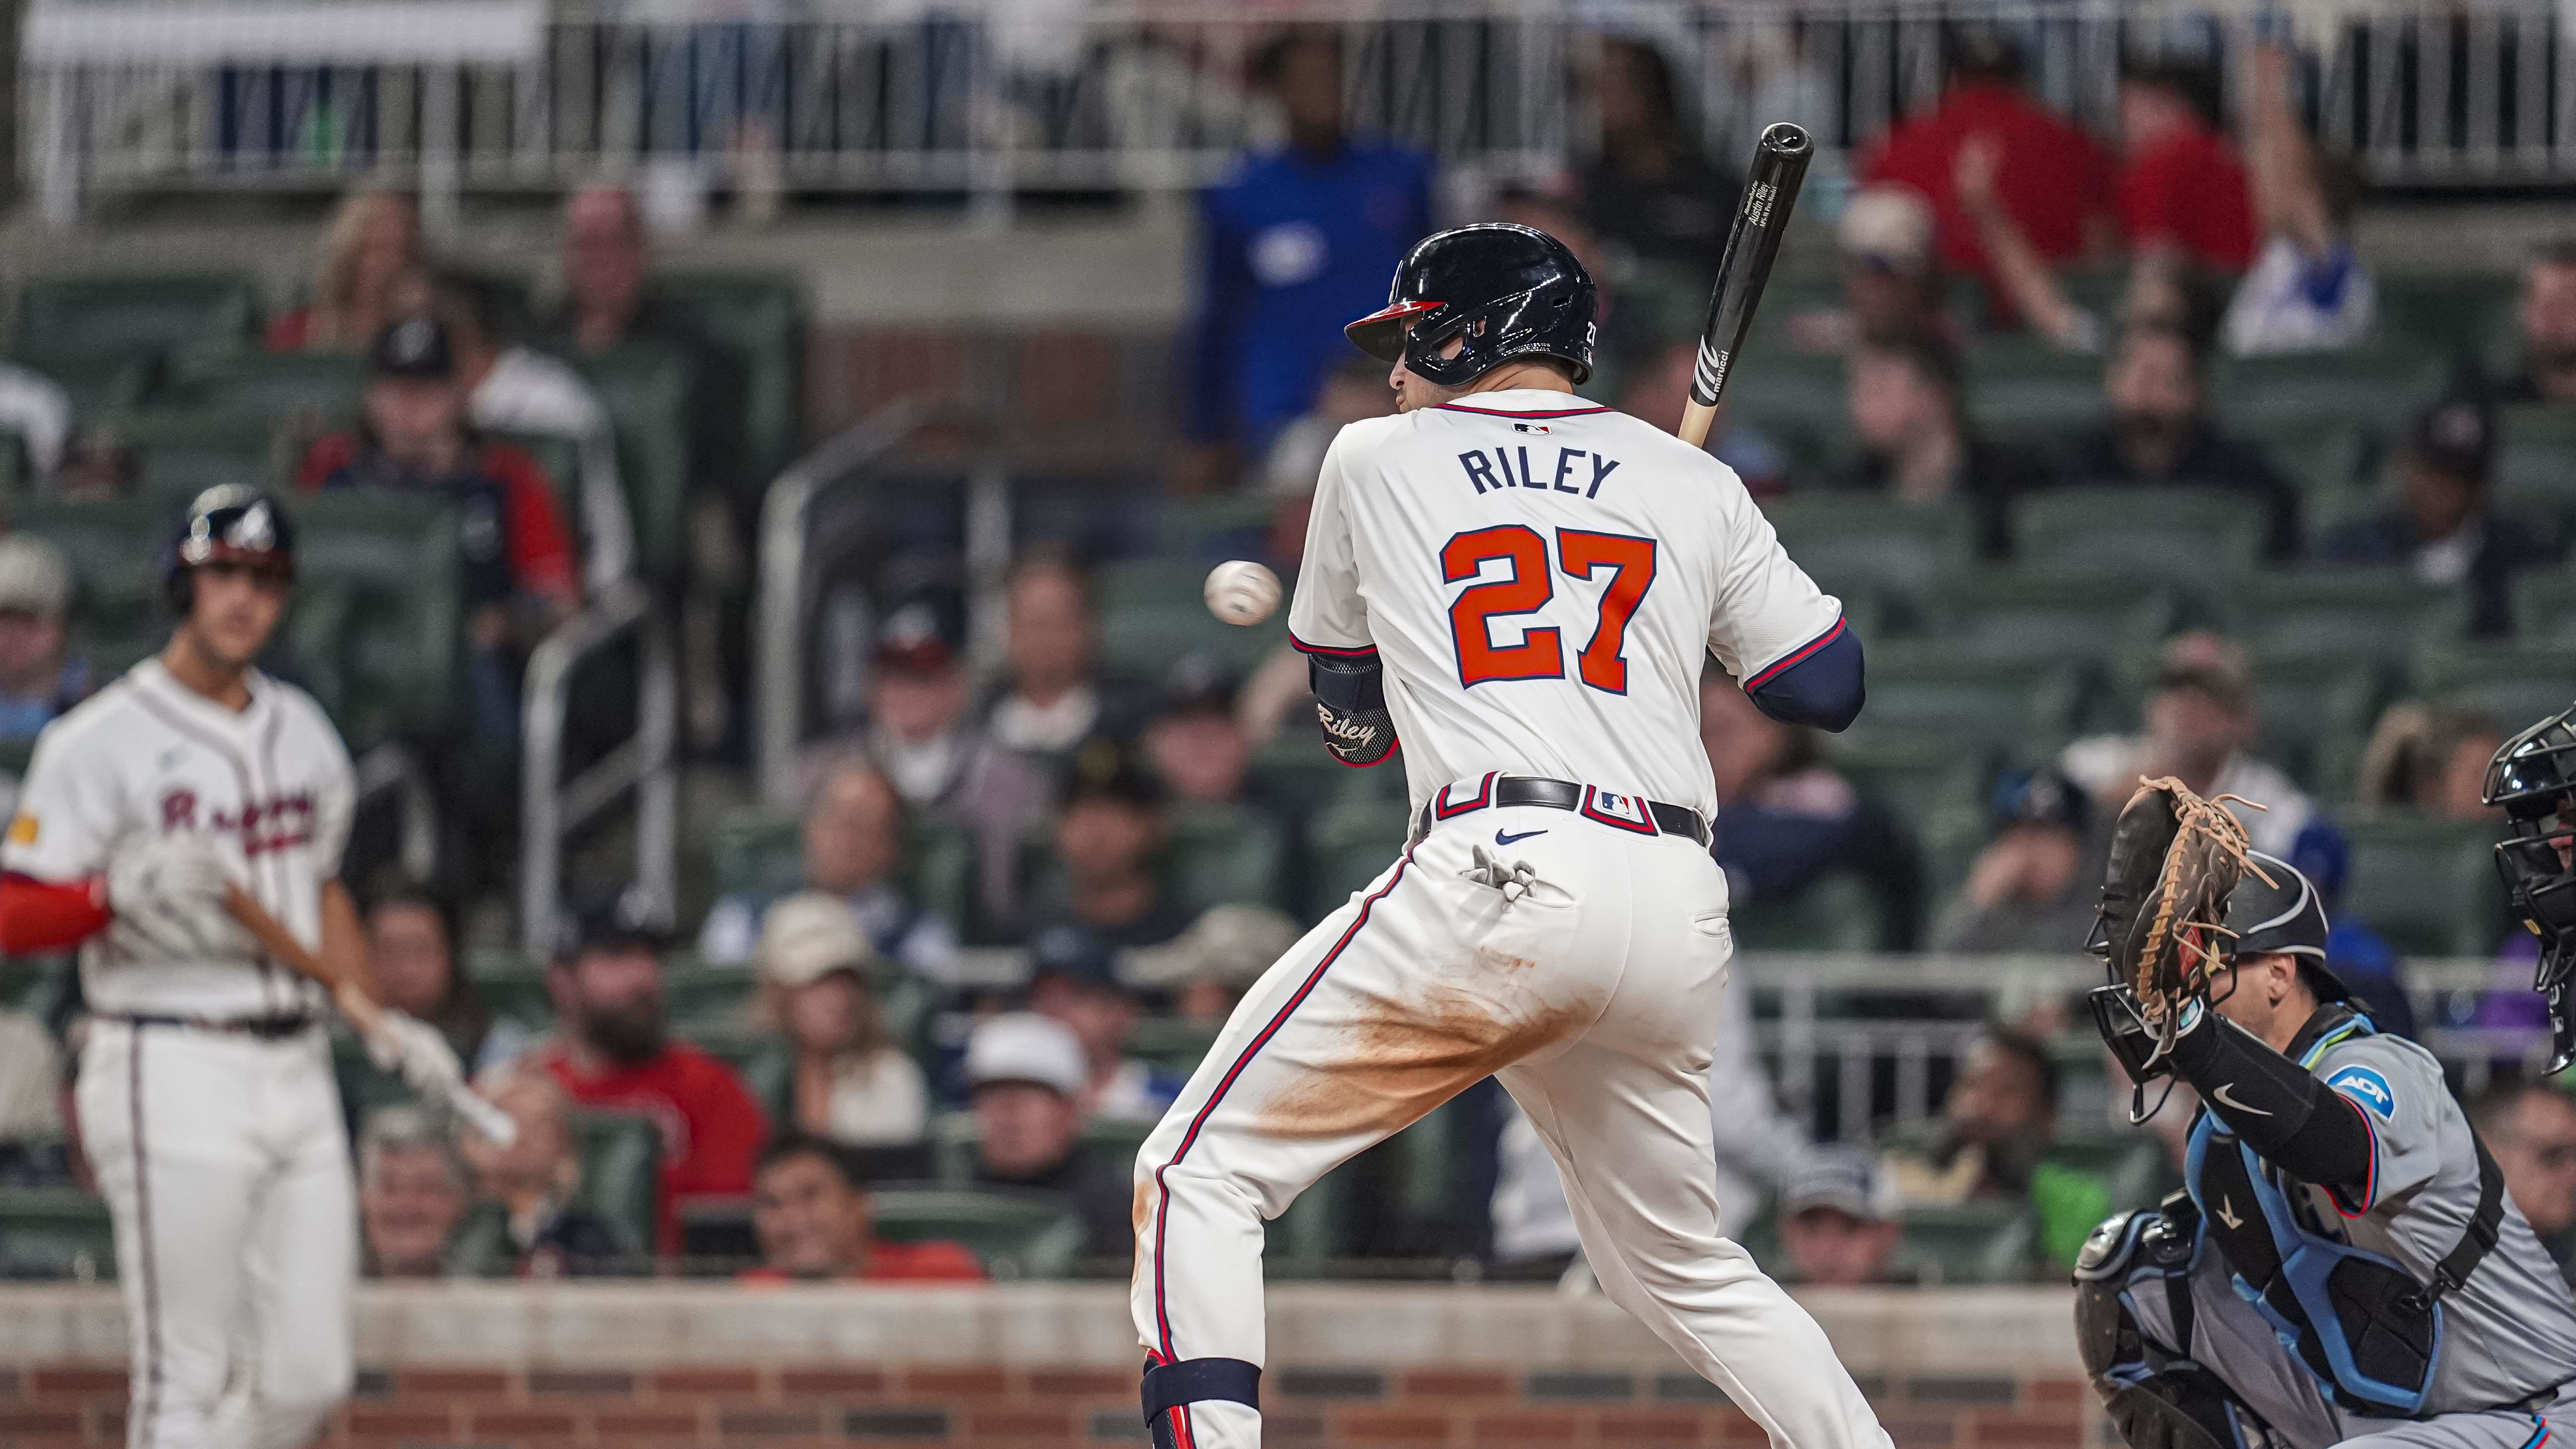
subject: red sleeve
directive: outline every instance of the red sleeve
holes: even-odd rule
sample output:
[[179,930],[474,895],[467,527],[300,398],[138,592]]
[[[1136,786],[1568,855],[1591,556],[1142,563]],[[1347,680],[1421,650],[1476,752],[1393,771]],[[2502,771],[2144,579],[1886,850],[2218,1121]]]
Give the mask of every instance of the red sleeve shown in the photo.
[[297,490],[307,492],[318,491],[330,477],[353,460],[356,449],[356,436],[350,432],[323,436],[310,446],[301,461],[294,481]]
[[670,1181],[673,1192],[681,1194],[745,1194],[752,1190],[754,1160],[770,1133],[765,1112],[726,1064],[712,1057],[693,1052],[691,1079],[682,1108],[688,1120],[691,1139],[688,1159]]
[[2133,162],[2120,176],[2118,186],[2119,214],[2125,241],[2133,249],[2160,242],[2188,245],[2186,201],[2190,194],[2189,179],[2178,147],[2162,146]]
[[552,487],[540,464],[523,451],[503,444],[486,445],[483,456],[485,470],[504,484],[512,571],[518,587],[531,593],[578,592],[578,572],[569,531],[557,508]]
[[104,903],[104,882],[97,878],[62,884],[46,882],[12,871],[0,877],[0,954],[24,955],[66,950],[108,925],[111,914]]

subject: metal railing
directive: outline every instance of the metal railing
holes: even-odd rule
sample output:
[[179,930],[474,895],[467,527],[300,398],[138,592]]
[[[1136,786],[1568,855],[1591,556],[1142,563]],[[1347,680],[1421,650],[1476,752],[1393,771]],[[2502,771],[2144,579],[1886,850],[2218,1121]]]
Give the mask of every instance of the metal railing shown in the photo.
[[[2123,58],[2181,52],[2236,62],[2254,34],[2256,6],[2117,0],[1638,0],[1614,6],[1560,6],[1525,0],[1279,0],[1259,6],[1129,0],[1043,17],[1009,0],[867,5],[854,0],[786,0],[754,8],[670,0],[546,7],[541,0],[36,0],[27,10],[20,61],[26,177],[55,217],[69,220],[93,191],[182,188],[329,189],[389,169],[418,177],[433,225],[453,217],[461,193],[551,190],[604,171],[643,170],[687,187],[776,184],[802,191],[965,194],[997,214],[1021,191],[1182,189],[1208,182],[1279,124],[1246,81],[1249,56],[1290,18],[1337,27],[1345,43],[1346,107],[1354,126],[1496,174],[1552,170],[1596,135],[1589,60],[1604,33],[1650,37],[1672,63],[1692,126],[1712,156],[1740,157],[1761,123],[1794,118],[1816,133],[1829,165],[1938,93],[1954,21],[1986,21],[2021,41],[2038,94],[2107,132]],[[2549,0],[2449,4],[2331,0],[2297,8],[2305,106],[2323,134],[2382,182],[2490,184],[2576,180],[2576,51],[2567,14]]]
[[878,410],[835,435],[784,471],[766,490],[762,505],[760,571],[755,634],[754,716],[756,773],[762,799],[775,808],[792,809],[799,801],[796,758],[804,738],[809,633],[806,620],[816,595],[808,566],[812,505],[829,490],[852,481],[896,450],[924,420],[923,410],[905,401]]
[[[523,682],[520,887],[522,948],[534,959],[544,959],[553,947],[567,838],[629,794],[635,799],[635,892],[640,906],[668,925],[676,908],[678,682],[668,624],[643,586],[628,580],[603,592],[588,607],[556,628],[531,652]],[[630,633],[637,642],[639,679],[634,734],[569,780],[563,778],[575,669]]]

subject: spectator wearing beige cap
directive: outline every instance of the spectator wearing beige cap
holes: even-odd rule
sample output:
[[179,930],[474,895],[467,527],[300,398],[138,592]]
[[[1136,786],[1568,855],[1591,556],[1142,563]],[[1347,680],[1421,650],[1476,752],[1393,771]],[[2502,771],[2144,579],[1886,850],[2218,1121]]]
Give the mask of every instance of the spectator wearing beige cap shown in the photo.
[[782,1130],[803,1132],[857,1148],[887,1148],[919,1143],[928,1129],[929,1094],[921,1069],[891,1038],[879,1001],[866,979],[881,964],[855,912],[839,896],[809,890],[778,901],[766,914],[756,956],[761,978],[759,1012],[780,1037],[775,1046],[750,1065],[746,1080]]
[[50,544],[26,534],[0,536],[0,743],[31,741],[45,726],[89,694],[91,673],[85,661],[68,656],[66,621],[72,590],[71,573],[61,554]]
[[1951,331],[1942,309],[1943,290],[1933,251],[1934,215],[1930,201],[1910,186],[1889,184],[1864,187],[1848,198],[1837,225],[1841,306],[1792,314],[1788,336],[1803,351],[1843,353],[1868,337]]
[[1064,1024],[1032,1012],[1014,1012],[987,1019],[970,1035],[963,1065],[977,1132],[974,1182],[983,1187],[1058,1196],[1079,1210],[1086,1229],[1085,1256],[1124,1259],[1133,1252],[1132,1190],[1127,1173],[1083,1150],[1081,1097],[1090,1073],[1082,1041]]

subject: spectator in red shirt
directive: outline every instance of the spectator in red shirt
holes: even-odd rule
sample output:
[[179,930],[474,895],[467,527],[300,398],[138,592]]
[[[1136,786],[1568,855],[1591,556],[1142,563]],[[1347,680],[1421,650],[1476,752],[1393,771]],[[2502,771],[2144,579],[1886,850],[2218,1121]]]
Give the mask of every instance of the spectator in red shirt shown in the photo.
[[2118,90],[2123,159],[2117,182],[2118,207],[2125,242],[2135,252],[2174,251],[2201,268],[2231,274],[2242,273],[2252,263],[2257,238],[2247,171],[2231,139],[2216,125],[2216,78],[2206,67],[2163,62],[2128,69]]
[[424,494],[451,500],[461,509],[472,718],[478,738],[495,746],[515,741],[518,715],[515,653],[580,606],[576,553],[549,480],[534,458],[514,446],[481,438],[467,425],[466,396],[449,331],[435,317],[421,313],[386,326],[373,342],[358,429],[323,438],[306,453],[296,479],[301,490],[368,488]]
[[[2001,151],[1994,189],[2025,237],[2050,266],[2063,266],[2109,245],[2114,227],[2112,169],[2100,148],[2069,120],[2040,104],[2022,89],[2023,57],[2012,41],[1991,31],[1973,30],[1955,38],[1947,88],[1932,111],[1900,122],[1863,159],[1859,175],[1864,183],[1908,186],[1932,201],[1937,254],[1946,270],[1986,276],[1991,270],[1976,226],[1961,210],[1954,188],[1955,155],[1972,136],[1992,136]],[[2008,300],[1989,288],[1996,321],[2012,320]]]
[[664,1142],[657,1230],[658,1250],[666,1256],[680,1251],[680,1205],[693,1197],[737,1197],[751,1192],[754,1156],[770,1131],[764,1112],[730,1067],[694,1045],[670,1038],[661,957],[664,938],[623,898],[572,912],[546,980],[559,1026],[556,1035],[533,1051],[533,1060],[556,1078],[575,1102],[587,1108],[640,1113],[659,1124]]
[[960,1244],[939,1239],[899,1244],[876,1237],[872,1202],[853,1160],[829,1140],[804,1134],[786,1134],[769,1144],[759,1155],[753,1206],[753,1227],[763,1264],[740,1275],[744,1283],[851,1280],[882,1282],[983,1282],[989,1277],[975,1255]]

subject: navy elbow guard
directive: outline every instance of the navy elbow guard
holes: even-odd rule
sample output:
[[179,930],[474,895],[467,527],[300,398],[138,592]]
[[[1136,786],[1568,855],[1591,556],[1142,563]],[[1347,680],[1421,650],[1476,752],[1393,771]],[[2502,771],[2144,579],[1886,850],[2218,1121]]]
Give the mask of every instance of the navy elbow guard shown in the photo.
[[1326,746],[1336,758],[1349,765],[1365,767],[1382,761],[1397,744],[1397,733],[1385,704],[1382,667],[1376,657],[1352,658],[1319,655],[1308,656],[1310,686],[1318,701],[1318,716]]
[[1747,695],[1765,715],[1786,723],[1812,726],[1838,733],[1857,719],[1865,699],[1863,651],[1858,637],[1840,620],[1815,642],[1745,682]]

